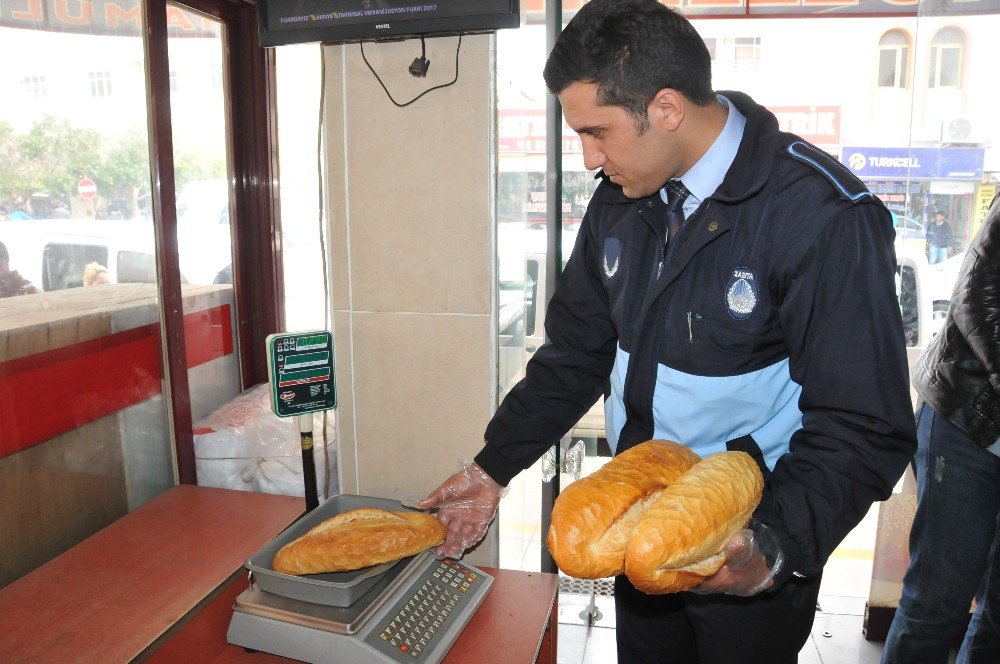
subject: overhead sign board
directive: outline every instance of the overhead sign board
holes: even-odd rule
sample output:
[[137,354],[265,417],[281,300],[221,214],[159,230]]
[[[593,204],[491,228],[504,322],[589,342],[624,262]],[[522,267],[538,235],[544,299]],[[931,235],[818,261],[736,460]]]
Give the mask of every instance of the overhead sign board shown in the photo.
[[270,383],[273,410],[279,417],[291,417],[335,408],[337,403],[334,366],[333,336],[327,331],[273,334],[267,337],[269,383]]
[[897,180],[906,179],[947,179],[978,180],[982,178],[985,149],[981,148],[871,147],[844,146],[841,153],[841,160],[854,174],[863,179]]

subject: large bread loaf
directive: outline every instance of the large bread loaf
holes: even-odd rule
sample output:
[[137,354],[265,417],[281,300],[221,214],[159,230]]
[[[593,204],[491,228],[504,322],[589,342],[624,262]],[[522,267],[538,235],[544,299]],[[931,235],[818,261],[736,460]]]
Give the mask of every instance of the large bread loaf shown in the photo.
[[362,508],[342,513],[319,524],[300,537],[282,547],[275,555],[272,566],[275,571],[295,575],[350,571],[403,558],[423,551],[442,542],[445,537],[445,527],[434,517],[422,512],[390,511],[373,508]]
[[623,573],[625,549],[630,533],[649,503],[657,499],[660,493],[701,459],[696,453],[675,442],[652,440],[624,451],[594,473],[571,484],[561,492],[553,508],[546,543],[559,568],[569,575],[578,578],[602,578]]
[[652,595],[689,589],[719,569],[726,559],[722,549],[731,536],[746,524],[759,502],[763,486],[762,474],[753,459],[743,452],[722,452],[702,460],[696,453],[672,441],[653,440],[642,443],[618,455],[597,472],[568,486],[560,495],[553,508],[547,544],[561,571],[578,578],[601,578],[625,573],[637,588]]
[[722,452],[708,457],[697,464],[663,492],[648,508],[633,530],[625,554],[625,573],[636,588],[652,595],[688,590],[719,570],[726,560],[723,548],[734,534],[745,526],[760,500],[763,482],[759,467],[748,454],[741,452]]

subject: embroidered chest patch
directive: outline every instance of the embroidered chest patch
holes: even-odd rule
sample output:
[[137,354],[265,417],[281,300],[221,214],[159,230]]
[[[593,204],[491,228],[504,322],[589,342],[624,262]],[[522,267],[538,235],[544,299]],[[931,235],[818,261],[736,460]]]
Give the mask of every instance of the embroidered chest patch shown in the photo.
[[606,278],[610,280],[618,273],[621,263],[622,246],[620,239],[613,237],[606,237],[604,241],[603,258],[603,271]]
[[753,270],[746,268],[735,268],[726,288],[726,299],[728,310],[731,316],[738,320],[743,320],[751,315],[757,304],[759,297],[758,285]]

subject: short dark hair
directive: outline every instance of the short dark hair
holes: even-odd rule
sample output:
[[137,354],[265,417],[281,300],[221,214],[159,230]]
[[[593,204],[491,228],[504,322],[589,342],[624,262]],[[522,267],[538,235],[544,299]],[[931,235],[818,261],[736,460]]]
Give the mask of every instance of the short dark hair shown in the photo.
[[550,93],[558,94],[571,85],[580,82],[597,84],[599,104],[620,106],[635,119],[637,128],[642,133],[648,126],[647,108],[657,92],[664,88],[676,89],[697,105],[705,106],[715,98],[711,85],[711,59],[704,41],[685,17],[654,0],[592,0],[581,8],[559,36],[544,68],[544,78]]

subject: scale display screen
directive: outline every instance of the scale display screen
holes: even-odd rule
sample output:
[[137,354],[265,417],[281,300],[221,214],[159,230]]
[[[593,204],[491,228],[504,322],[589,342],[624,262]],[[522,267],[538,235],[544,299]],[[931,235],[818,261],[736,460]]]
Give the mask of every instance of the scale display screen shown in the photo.
[[267,337],[269,379],[274,413],[281,417],[291,417],[335,408],[337,403],[334,366],[334,348],[332,334],[326,331],[274,334]]

